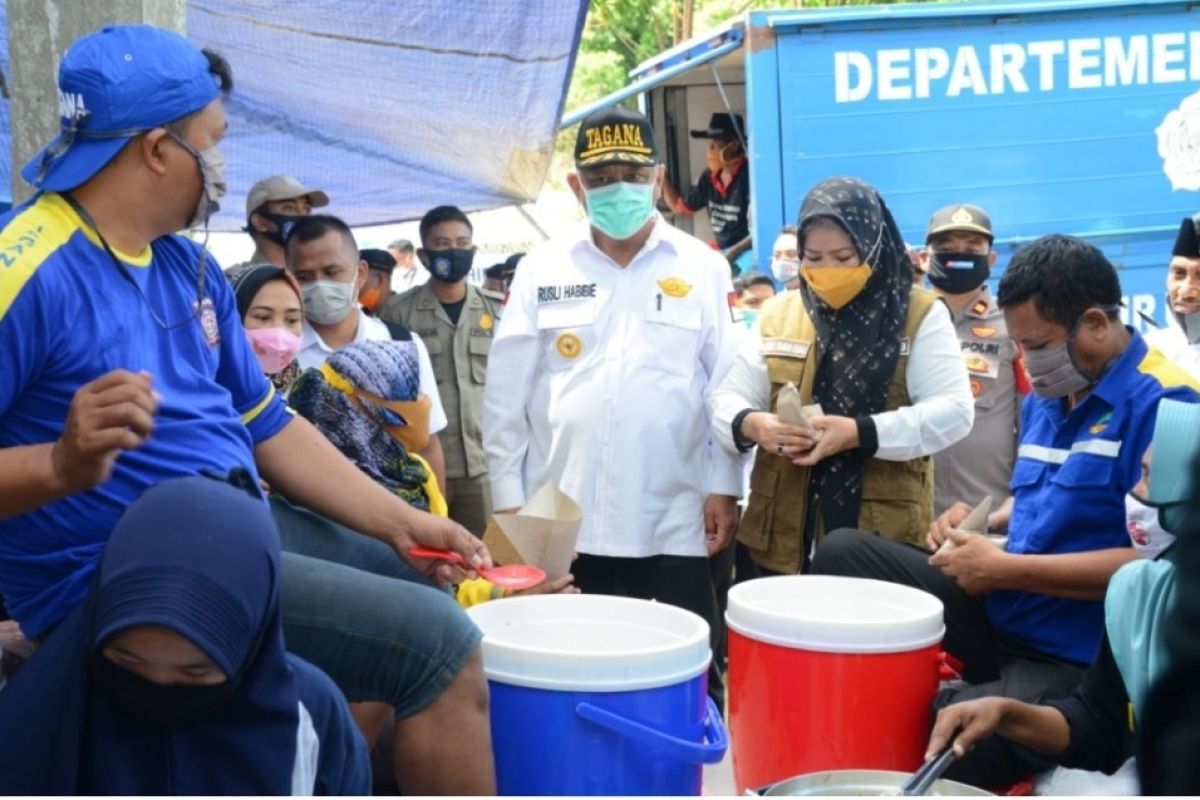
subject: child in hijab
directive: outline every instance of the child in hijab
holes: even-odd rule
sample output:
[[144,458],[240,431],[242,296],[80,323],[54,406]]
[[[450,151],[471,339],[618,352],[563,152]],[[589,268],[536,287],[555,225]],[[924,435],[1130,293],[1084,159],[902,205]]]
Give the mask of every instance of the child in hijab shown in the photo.
[[368,794],[371,780],[365,746],[347,711],[343,695],[321,671],[284,651],[279,605],[280,552],[271,514],[247,473],[234,482],[202,476],[165,481],[145,492],[121,517],[105,549],[88,600],[55,629],[0,694],[0,773],[5,793],[72,795],[253,795]]
[[303,327],[303,307],[300,288],[296,280],[288,271],[273,264],[260,263],[249,265],[229,277],[235,293],[238,311],[254,351],[264,371],[281,394],[286,395],[300,373],[296,357],[300,347]]

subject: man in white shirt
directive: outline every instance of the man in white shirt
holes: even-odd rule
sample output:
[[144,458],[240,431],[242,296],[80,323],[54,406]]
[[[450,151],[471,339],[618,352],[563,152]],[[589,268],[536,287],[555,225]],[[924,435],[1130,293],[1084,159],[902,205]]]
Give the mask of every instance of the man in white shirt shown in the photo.
[[1144,337],[1149,345],[1161,351],[1172,361],[1185,370],[1195,379],[1200,380],[1200,214],[1182,220],[1168,267],[1167,284],[1167,326],[1146,333]]
[[416,258],[414,244],[408,239],[397,239],[388,245],[388,251],[396,261],[396,266],[392,275],[392,289],[397,294],[402,294],[427,282],[429,278],[429,273],[421,267]]
[[[514,510],[546,481],[554,481],[584,509],[573,574],[583,592],[652,598],[693,610],[717,629],[707,555],[723,548],[732,536],[741,481],[740,460],[709,444],[710,413],[705,402],[736,353],[732,287],[727,262],[703,243],[669,226],[654,210],[664,175],[647,118],[622,107],[591,114],[581,125],[575,153],[577,172],[567,179],[588,214],[591,226],[548,242],[526,256],[517,272],[490,351],[482,422],[495,508]],[[710,674],[710,692],[719,693],[716,674]]]
[[313,215],[295,222],[287,240],[286,256],[287,268],[301,285],[305,317],[300,349],[296,358],[301,369],[320,366],[330,354],[350,344],[365,341],[412,340],[417,347],[421,393],[431,398],[429,444],[419,454],[430,464],[441,486],[445,486],[444,457],[437,433],[446,427],[447,422],[427,348],[419,337],[400,326],[391,326],[366,314],[356,300],[366,280],[367,269],[350,228],[339,218],[327,215]]

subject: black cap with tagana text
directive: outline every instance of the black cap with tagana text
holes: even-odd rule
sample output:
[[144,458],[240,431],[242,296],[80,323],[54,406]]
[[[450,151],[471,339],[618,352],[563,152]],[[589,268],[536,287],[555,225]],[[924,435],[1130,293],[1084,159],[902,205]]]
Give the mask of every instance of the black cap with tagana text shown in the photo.
[[659,164],[659,157],[653,131],[649,121],[644,115],[619,105],[590,114],[581,122],[575,149],[576,167],[597,167],[615,163],[651,166]]
[[992,242],[994,237],[990,218],[984,210],[976,206],[964,204],[956,204],[943,207],[934,212],[927,227],[925,241],[927,245],[936,234],[957,231],[965,231],[983,234]]

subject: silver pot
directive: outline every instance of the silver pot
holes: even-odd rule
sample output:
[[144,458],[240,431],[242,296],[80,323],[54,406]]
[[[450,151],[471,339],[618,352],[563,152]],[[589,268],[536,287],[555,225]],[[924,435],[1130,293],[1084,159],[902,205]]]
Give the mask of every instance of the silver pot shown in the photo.
[[[898,795],[900,788],[912,774],[904,772],[873,770],[836,770],[805,774],[754,790],[746,792],[762,796],[873,796]],[[928,794],[935,796],[993,796],[990,792],[962,783],[941,779],[933,784]]]

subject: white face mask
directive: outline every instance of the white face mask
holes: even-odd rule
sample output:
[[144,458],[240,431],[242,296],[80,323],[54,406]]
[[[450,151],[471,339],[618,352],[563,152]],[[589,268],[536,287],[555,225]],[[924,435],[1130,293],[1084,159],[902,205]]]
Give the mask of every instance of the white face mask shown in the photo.
[[1164,530],[1159,523],[1159,510],[1144,503],[1130,492],[1125,498],[1126,508],[1127,531],[1135,549],[1142,558],[1153,559],[1175,541],[1175,535]]
[[773,274],[776,280],[785,285],[799,276],[800,260],[784,259],[773,259],[771,265]]
[[305,316],[315,324],[330,325],[342,322],[353,309],[357,295],[355,280],[347,283],[332,281],[316,281],[302,286],[302,296]]

